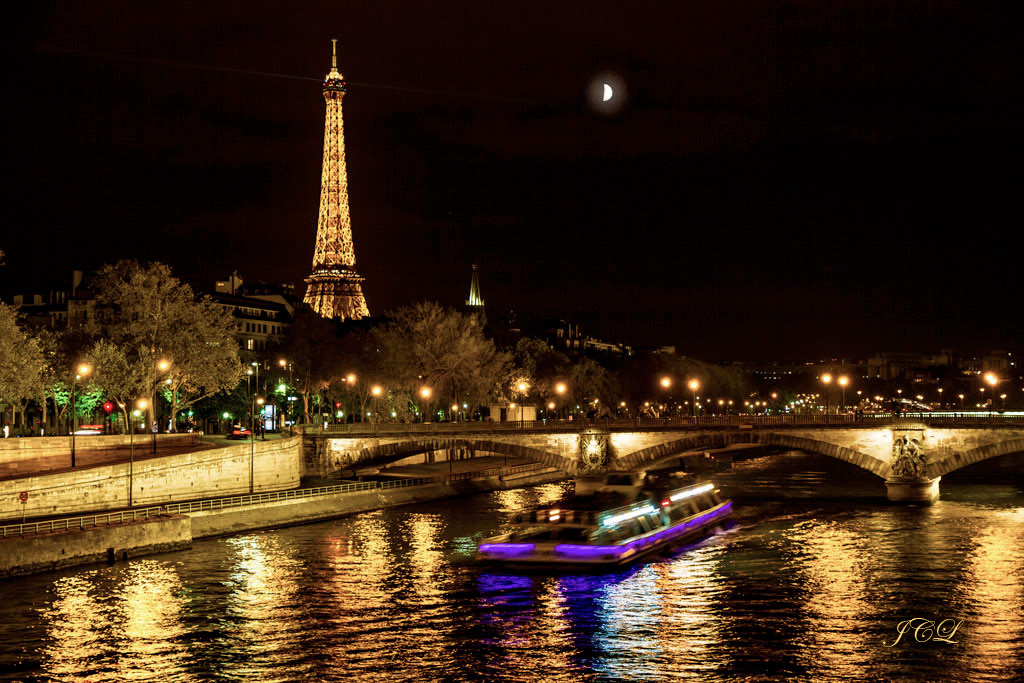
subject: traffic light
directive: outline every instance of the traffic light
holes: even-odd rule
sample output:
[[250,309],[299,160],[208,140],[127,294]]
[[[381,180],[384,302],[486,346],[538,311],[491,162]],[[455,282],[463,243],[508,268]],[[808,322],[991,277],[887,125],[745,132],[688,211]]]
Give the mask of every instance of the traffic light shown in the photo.
[[105,412],[105,413],[109,415],[114,409],[114,407],[113,403],[108,401],[104,403],[102,407]]

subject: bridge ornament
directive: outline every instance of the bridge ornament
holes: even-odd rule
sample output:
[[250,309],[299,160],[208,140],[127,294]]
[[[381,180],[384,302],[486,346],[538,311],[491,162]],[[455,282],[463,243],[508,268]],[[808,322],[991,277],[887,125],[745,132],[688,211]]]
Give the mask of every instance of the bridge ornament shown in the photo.
[[608,433],[595,430],[587,430],[579,434],[580,472],[586,474],[603,472],[607,466],[608,440]]
[[925,473],[925,459],[919,439],[911,439],[905,434],[901,437],[895,438],[892,451],[892,457],[891,472],[894,477],[923,477]]

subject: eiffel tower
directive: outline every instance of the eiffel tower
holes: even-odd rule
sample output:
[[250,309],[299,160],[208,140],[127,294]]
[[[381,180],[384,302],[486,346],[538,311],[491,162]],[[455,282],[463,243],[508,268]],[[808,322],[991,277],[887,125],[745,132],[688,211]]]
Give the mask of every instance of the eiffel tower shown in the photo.
[[364,279],[355,270],[355,259],[349,205],[343,129],[342,100],[347,90],[343,75],[337,70],[336,41],[332,39],[332,65],[322,84],[326,108],[321,191],[316,242],[311,275],[304,280],[308,285],[303,301],[320,315],[327,318],[358,319],[370,316],[361,286]]

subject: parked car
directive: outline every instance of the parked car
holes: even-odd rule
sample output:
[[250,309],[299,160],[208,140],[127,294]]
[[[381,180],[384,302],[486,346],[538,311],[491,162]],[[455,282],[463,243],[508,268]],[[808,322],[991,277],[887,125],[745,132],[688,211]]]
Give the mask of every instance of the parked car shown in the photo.
[[249,429],[236,424],[226,438],[233,439],[247,439],[251,437],[252,433]]

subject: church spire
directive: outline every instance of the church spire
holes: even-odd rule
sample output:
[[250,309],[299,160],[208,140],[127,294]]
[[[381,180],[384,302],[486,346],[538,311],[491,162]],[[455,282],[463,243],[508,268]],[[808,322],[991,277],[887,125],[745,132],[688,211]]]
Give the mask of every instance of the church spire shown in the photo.
[[481,310],[485,307],[481,294],[478,271],[478,266],[473,263],[469,298],[466,302],[466,306],[473,310]]

